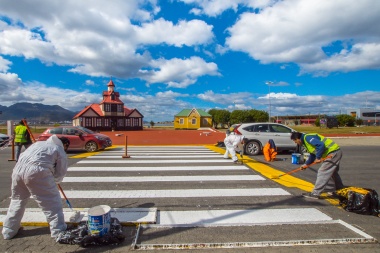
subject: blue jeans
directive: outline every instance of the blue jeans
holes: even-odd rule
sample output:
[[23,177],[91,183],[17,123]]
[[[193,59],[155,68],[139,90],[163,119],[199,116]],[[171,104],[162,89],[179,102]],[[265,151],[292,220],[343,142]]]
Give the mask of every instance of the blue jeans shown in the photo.
[[16,147],[16,160],[15,158],[16,162],[17,162],[21,153],[22,147],[24,146],[26,150],[31,144],[29,143],[15,143]]

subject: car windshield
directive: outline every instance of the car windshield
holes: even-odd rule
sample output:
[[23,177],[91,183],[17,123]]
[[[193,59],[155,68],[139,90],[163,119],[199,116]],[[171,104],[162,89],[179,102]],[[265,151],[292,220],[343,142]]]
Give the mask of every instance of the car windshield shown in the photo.
[[96,133],[91,130],[83,127],[76,127],[79,129],[89,134],[94,134]]

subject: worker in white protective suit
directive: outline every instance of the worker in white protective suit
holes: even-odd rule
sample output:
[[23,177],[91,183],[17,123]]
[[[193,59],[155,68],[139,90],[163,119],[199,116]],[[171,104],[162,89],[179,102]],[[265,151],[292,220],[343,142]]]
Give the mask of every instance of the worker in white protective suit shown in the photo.
[[229,153],[228,149],[229,150],[226,145],[226,141],[227,137],[231,134],[235,134],[235,132],[234,132],[229,129],[227,129],[226,132],[226,139],[225,137],[224,142],[226,149],[224,156],[224,159],[229,159]]
[[56,184],[61,182],[66,174],[68,165],[67,158],[65,151],[68,147],[70,143],[66,137],[59,138],[54,134],[45,141],[38,141],[33,144],[21,154],[19,159],[13,170],[12,177],[12,189],[11,202],[7,214],[3,223],[2,233],[5,240],[12,239],[18,232],[21,227],[21,221],[24,214],[28,199],[32,196],[44,213],[49,224],[51,233],[51,237],[56,237],[60,231],[66,230],[67,226],[64,220],[63,210],[61,197]]
[[224,157],[224,158],[228,158],[228,153],[231,154],[232,159],[234,163],[238,163],[238,159],[236,155],[236,151],[238,151],[242,157],[243,153],[243,146],[245,138],[244,135],[237,134],[237,133],[232,132],[225,138],[224,142],[226,147],[226,151]]

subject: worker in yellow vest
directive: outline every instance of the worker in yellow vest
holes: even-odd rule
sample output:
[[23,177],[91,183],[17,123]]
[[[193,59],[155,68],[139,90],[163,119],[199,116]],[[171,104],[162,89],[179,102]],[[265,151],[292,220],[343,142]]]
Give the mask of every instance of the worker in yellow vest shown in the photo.
[[[341,178],[338,173],[339,169],[340,161],[342,157],[342,152],[338,144],[337,144],[332,140],[321,135],[315,133],[311,134],[304,134],[297,132],[293,132],[290,137],[293,141],[299,145],[303,145],[310,154],[309,158],[301,168],[305,169],[312,163],[322,163],[321,167],[318,170],[316,182],[312,191],[313,192],[301,194],[305,197],[315,199],[319,199],[321,194],[325,188],[331,178],[332,178],[335,184],[336,191],[337,190],[344,188]],[[321,159],[329,156],[329,158],[322,160]]]
[[24,146],[26,150],[32,143],[29,132],[28,133],[27,128],[22,120],[21,120],[14,130],[14,141],[16,148],[16,163],[21,153],[21,151],[23,146]]

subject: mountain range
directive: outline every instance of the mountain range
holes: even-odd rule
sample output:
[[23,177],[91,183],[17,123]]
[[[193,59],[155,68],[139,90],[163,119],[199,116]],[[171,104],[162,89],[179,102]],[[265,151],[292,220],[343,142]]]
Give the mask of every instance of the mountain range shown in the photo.
[[13,120],[18,121],[24,118],[29,122],[45,123],[54,122],[60,122],[69,121],[71,122],[73,117],[77,114],[77,112],[73,112],[63,108],[57,105],[46,105],[39,103],[17,103],[8,107],[0,105],[0,111],[2,112],[0,115],[0,121]]

